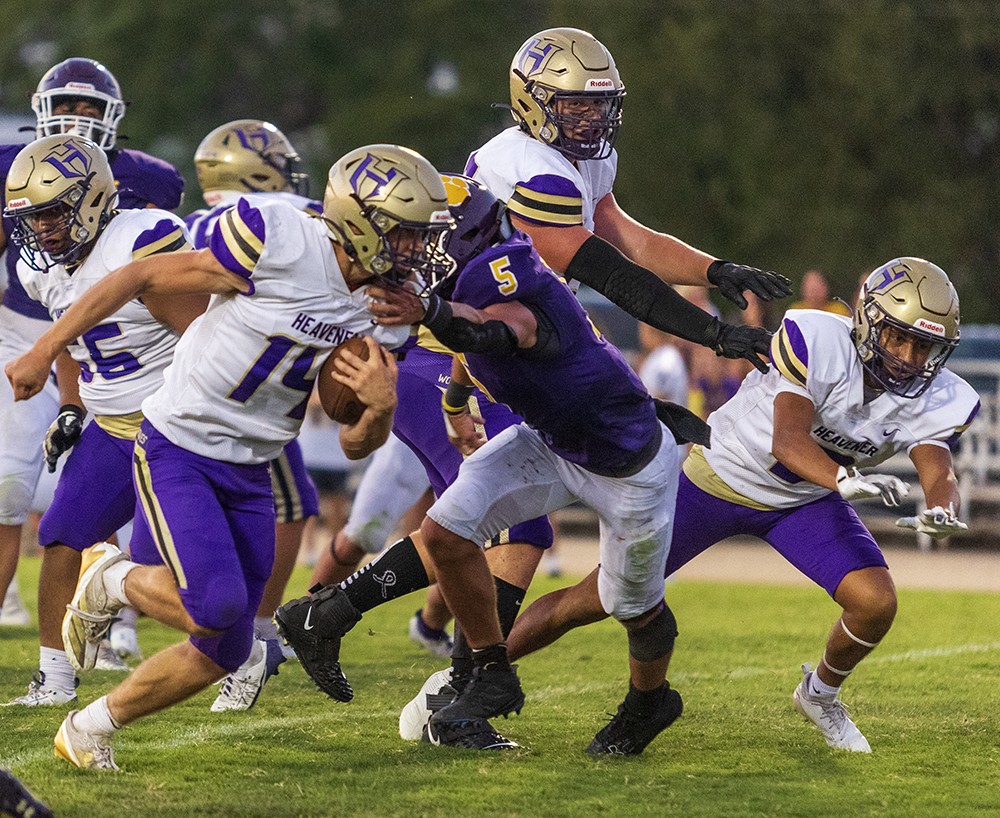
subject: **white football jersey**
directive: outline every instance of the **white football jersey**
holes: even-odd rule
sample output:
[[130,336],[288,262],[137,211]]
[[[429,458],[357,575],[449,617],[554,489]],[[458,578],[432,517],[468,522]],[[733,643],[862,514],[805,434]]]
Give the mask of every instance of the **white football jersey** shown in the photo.
[[606,159],[580,161],[576,165],[552,147],[546,145],[512,126],[498,134],[470,156],[466,166],[466,174],[481,182],[514,213],[525,219],[542,224],[564,226],[581,225],[589,230],[594,231],[594,212],[596,204],[612,190],[617,172],[617,154],[614,150]]
[[[143,400],[162,385],[165,370],[170,362],[179,337],[172,328],[153,317],[139,299],[134,299],[89,330],[68,349],[80,366],[80,394],[88,410],[98,416],[120,416],[137,412]],[[95,284],[128,262],[157,253],[190,248],[189,236],[181,219],[170,212],[154,209],[134,209],[119,211],[104,229],[85,260],[70,272],[60,264],[43,272],[35,271],[20,261],[19,274],[28,295],[43,304],[55,320]]]
[[839,464],[864,470],[876,466],[898,452],[908,452],[920,443],[952,447],[979,409],[979,398],[973,387],[947,369],[941,371],[921,397],[907,400],[886,391],[867,403],[863,399],[863,365],[851,337],[851,319],[817,310],[789,310],[773,339],[771,351],[772,366],[766,375],[753,370],[743,382],[737,394],[707,419],[712,429],[712,445],[702,453],[714,472],[739,495],[774,509],[799,506],[828,494],[830,490],[801,479],[771,455],[775,396],[786,391],[808,398],[816,409],[811,437]]
[[176,348],[173,364],[167,370],[163,387],[143,403],[143,412],[156,428],[175,444],[203,456],[230,463],[261,463],[274,459],[299,430],[316,375],[332,349],[352,335],[371,335],[390,350],[403,345],[410,328],[374,326],[363,287],[350,292],[344,279],[326,225],[283,200],[270,198],[253,204],[243,197],[219,219],[209,239],[209,248],[224,266],[247,279],[252,288],[250,293],[213,297],[208,310],[189,327]]

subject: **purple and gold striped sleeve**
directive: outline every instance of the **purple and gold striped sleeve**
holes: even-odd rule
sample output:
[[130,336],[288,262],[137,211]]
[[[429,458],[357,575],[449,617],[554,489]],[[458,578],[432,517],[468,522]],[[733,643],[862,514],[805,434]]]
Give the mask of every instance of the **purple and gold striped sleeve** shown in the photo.
[[526,220],[543,225],[556,226],[568,226],[583,225],[583,210],[581,193],[572,182],[564,177],[552,174],[536,176],[525,182],[521,182],[516,185],[508,202],[508,210]]
[[777,370],[790,382],[802,388],[806,388],[808,368],[808,349],[800,328],[791,320],[786,318],[777,332],[773,335],[770,352],[770,360]]
[[225,268],[249,281],[264,249],[265,237],[265,226],[262,213],[242,197],[234,207],[230,208],[220,215],[209,239],[209,247],[212,253]]
[[183,227],[173,220],[167,219],[162,219],[152,228],[141,233],[132,245],[132,259],[137,260],[156,254],[191,249],[191,245]]

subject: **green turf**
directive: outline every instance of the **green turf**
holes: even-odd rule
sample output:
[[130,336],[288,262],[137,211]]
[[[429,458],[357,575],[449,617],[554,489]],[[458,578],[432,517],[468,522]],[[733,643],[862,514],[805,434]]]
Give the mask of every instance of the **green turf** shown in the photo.
[[[398,711],[440,661],[422,652],[405,638],[406,621],[420,602],[404,600],[367,615],[344,642],[344,665],[357,693],[350,705],[333,703],[315,691],[298,665],[286,664],[250,714],[210,714],[213,690],[126,729],[114,740],[120,774],[82,772],[52,757],[52,738],[67,709],[0,708],[0,764],[12,768],[63,817],[128,816],[449,816],[810,816],[995,816],[1000,814],[1000,728],[996,689],[1000,671],[1000,595],[903,590],[895,629],[845,688],[845,698],[875,751],[870,756],[834,751],[794,711],[791,700],[802,660],[815,661],[838,609],[820,590],[679,582],[667,588],[682,631],[670,676],[685,698],[685,715],[638,758],[594,760],[582,751],[625,692],[625,641],[619,626],[608,622],[575,632],[548,650],[523,660],[519,668],[528,700],[521,716],[496,725],[527,749],[501,754],[479,754],[405,743],[396,734]],[[0,629],[0,701],[22,694],[38,655],[33,628]],[[169,630],[142,619],[139,634],[147,653],[177,640]],[[83,680],[80,702],[87,703],[114,685],[115,674],[95,672]],[[38,561],[26,560],[20,572],[26,598],[32,597]],[[536,594],[555,587],[556,581],[538,580]],[[301,591],[306,576],[296,573],[292,590]]]

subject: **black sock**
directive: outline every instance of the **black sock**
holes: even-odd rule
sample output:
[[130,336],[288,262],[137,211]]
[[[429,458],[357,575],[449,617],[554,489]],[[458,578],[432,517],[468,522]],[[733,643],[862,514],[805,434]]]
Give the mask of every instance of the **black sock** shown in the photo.
[[669,683],[665,682],[662,686],[648,691],[643,691],[636,688],[630,682],[629,690],[624,703],[625,709],[631,714],[637,717],[643,718],[651,716],[655,711],[663,695],[669,687]]
[[503,636],[506,640],[512,628],[526,594],[526,590],[498,578],[494,577],[497,594],[497,610]]
[[428,587],[429,581],[419,555],[410,537],[406,537],[388,548],[382,555],[342,582],[339,586],[360,614],[366,612],[386,602],[406,595],[414,591]]
[[[505,639],[509,634],[527,591],[496,577],[494,579],[497,591],[497,608],[503,635]],[[452,658],[452,684],[458,683],[458,687],[463,687],[467,679],[471,676],[474,665],[472,658],[472,651],[466,640],[460,625],[456,620],[454,628]]]
[[473,649],[473,662],[476,668],[494,670],[508,670],[511,668],[507,652],[507,648],[505,643],[502,642],[482,649]]
[[461,693],[472,674],[473,668],[472,650],[465,638],[464,633],[456,620],[454,628],[452,658],[452,686]]

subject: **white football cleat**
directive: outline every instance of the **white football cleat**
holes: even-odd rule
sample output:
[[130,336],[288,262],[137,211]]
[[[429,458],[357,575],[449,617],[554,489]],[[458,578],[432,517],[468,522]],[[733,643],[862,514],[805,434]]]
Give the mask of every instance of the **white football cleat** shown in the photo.
[[85,732],[77,729],[73,722],[74,717],[79,711],[74,710],[70,712],[60,726],[54,741],[54,755],[82,769],[105,770],[119,771],[119,767],[114,762],[113,751],[106,735]]
[[18,586],[15,578],[8,587],[0,611],[0,626],[25,626],[31,624],[31,618],[21,599]]
[[271,676],[278,675],[278,666],[286,660],[277,640],[258,640],[262,650],[261,660],[250,666],[245,665],[227,676],[221,681],[220,693],[210,708],[211,712],[240,711],[248,710],[254,706],[264,685]]
[[457,694],[450,685],[453,668],[449,667],[431,674],[416,696],[401,710],[399,718],[399,731],[401,738],[407,741],[421,741],[424,728],[433,713],[452,702]]
[[435,655],[444,658],[450,658],[454,641],[446,631],[429,628],[422,619],[422,610],[418,610],[409,621],[408,631],[410,639]]
[[110,639],[102,639],[99,644],[94,669],[99,670],[129,673],[131,669],[111,646]]
[[95,667],[101,642],[110,627],[115,614],[124,606],[108,596],[103,583],[104,572],[112,565],[127,559],[126,555],[111,543],[100,543],[83,551],[78,584],[62,624],[62,636],[65,650],[71,664],[76,670],[89,670]]
[[74,678],[74,689],[69,691],[46,685],[45,673],[41,671],[35,671],[26,695],[16,698],[4,706],[25,706],[29,707],[63,705],[77,702],[77,696],[75,688],[79,683],[79,679]]
[[793,693],[793,701],[799,713],[818,727],[830,747],[857,752],[871,753],[871,748],[868,741],[850,718],[846,707],[839,697],[815,696],[809,692],[809,683],[813,672],[808,664],[803,664],[802,669],[804,677]]
[[138,642],[136,627],[117,621],[112,624],[109,639],[111,649],[123,661],[129,660],[140,661],[144,657]]

